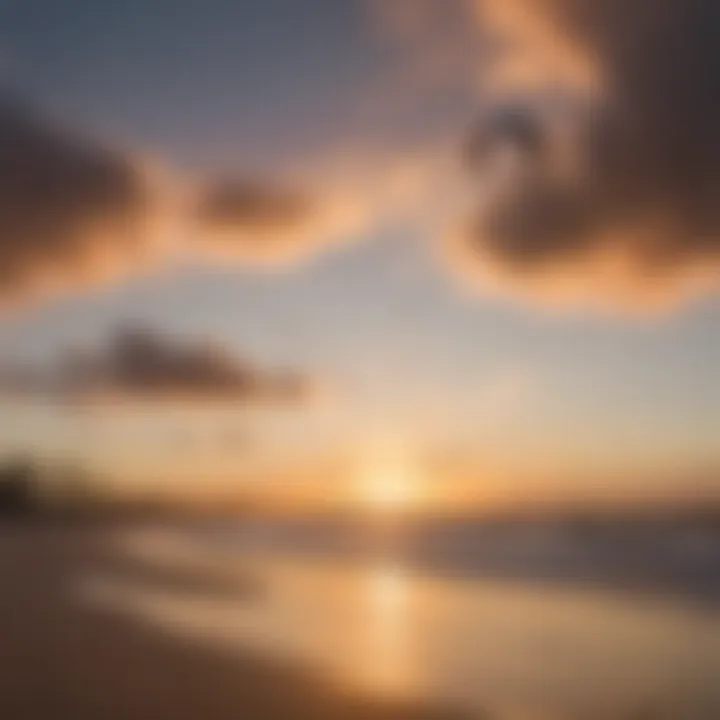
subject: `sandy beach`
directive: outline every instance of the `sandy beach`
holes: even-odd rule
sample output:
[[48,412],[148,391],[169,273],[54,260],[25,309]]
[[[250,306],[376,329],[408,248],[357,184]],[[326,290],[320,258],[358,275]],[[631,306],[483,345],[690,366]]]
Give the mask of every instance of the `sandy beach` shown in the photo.
[[91,608],[79,600],[77,585],[88,573],[110,570],[144,582],[206,596],[243,591],[221,579],[192,572],[160,571],[156,568],[115,556],[106,541],[107,528],[13,522],[0,525],[0,716],[5,720],[129,720],[202,720],[299,718],[338,719],[447,719],[461,716],[449,710],[386,704],[344,694],[300,669],[182,640],[153,627]]

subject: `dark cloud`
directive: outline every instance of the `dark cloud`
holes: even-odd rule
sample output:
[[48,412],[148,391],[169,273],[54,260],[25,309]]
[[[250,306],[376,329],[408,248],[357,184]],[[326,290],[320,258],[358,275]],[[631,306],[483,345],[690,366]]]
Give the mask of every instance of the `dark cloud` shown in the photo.
[[184,403],[203,404],[298,403],[308,399],[312,392],[312,385],[307,378],[297,373],[268,371],[234,357],[221,346],[208,343],[173,339],[145,329],[128,327],[117,332],[104,350],[87,352],[68,352],[53,369],[43,372],[6,367],[0,374],[0,384],[5,396],[47,399],[61,402],[116,403]]
[[0,305],[10,304],[27,294],[44,293],[60,287],[90,284],[139,264],[149,250],[158,218],[148,176],[133,158],[78,139],[43,121],[15,100],[0,95]]
[[[485,272],[536,290],[556,290],[558,297],[599,295],[616,302],[665,299],[682,289],[717,286],[720,269],[720,5],[714,0],[480,0],[486,23],[501,17],[507,56],[524,54],[537,71],[524,86],[507,83],[503,105],[487,111],[475,132],[469,154],[479,183],[480,208],[464,240],[464,262],[479,260]],[[557,64],[583,68],[584,85],[568,81]]]

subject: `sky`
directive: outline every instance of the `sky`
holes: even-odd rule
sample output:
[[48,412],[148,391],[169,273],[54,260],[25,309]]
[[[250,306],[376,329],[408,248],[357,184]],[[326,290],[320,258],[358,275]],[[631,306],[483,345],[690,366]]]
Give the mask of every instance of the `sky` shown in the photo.
[[[313,0],[97,1],[7,0],[0,5],[0,77],[7,99],[0,108],[0,156],[13,171],[0,186],[0,250],[8,265],[0,277],[0,359],[31,374],[0,401],[0,451],[73,458],[130,484],[158,482],[174,489],[205,487],[218,478],[241,490],[270,477],[321,495],[376,456],[411,457],[434,493],[460,503],[496,499],[684,497],[720,493],[720,307],[716,293],[720,261],[716,127],[719,17],[708,0],[662,0],[660,12],[648,0],[581,2],[571,11],[558,2]],[[80,348],[91,355],[80,376],[67,371],[67,354]],[[302,379],[303,392],[281,392],[289,375]]]

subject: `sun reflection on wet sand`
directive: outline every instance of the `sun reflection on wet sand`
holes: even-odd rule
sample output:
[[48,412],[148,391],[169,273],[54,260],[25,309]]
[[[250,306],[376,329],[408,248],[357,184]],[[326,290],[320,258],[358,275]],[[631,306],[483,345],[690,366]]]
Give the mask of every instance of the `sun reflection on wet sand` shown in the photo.
[[589,590],[423,577],[379,555],[368,565],[337,558],[313,560],[269,554],[256,557],[220,554],[215,547],[144,536],[122,544],[123,551],[146,564],[243,575],[250,572],[267,590],[259,597],[188,593],[113,577],[88,577],[80,588],[85,599],[193,639],[256,650],[293,661],[346,688],[389,699],[433,699],[480,711],[489,708],[499,717],[525,717],[526,708],[543,718],[617,717],[628,708],[665,707],[668,719],[716,720],[720,701],[717,691],[720,638],[717,612],[648,598],[596,593]]
[[366,577],[366,638],[361,648],[365,679],[375,692],[385,694],[396,694],[412,686],[416,671],[415,662],[417,655],[413,644],[411,595],[408,578],[402,568],[391,564],[379,564],[368,569]]

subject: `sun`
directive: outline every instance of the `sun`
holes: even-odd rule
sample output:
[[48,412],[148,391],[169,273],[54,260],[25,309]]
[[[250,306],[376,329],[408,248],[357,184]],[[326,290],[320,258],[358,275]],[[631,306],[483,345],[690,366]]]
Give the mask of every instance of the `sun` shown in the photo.
[[355,502],[362,508],[381,514],[395,514],[410,510],[419,503],[421,495],[421,481],[418,473],[407,460],[395,457],[381,457],[364,463],[358,472],[355,491]]
[[409,478],[392,470],[380,470],[367,480],[363,489],[364,500],[366,505],[379,511],[399,511],[413,504],[415,497],[414,489]]

